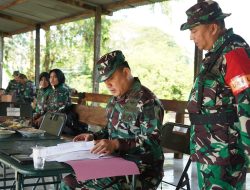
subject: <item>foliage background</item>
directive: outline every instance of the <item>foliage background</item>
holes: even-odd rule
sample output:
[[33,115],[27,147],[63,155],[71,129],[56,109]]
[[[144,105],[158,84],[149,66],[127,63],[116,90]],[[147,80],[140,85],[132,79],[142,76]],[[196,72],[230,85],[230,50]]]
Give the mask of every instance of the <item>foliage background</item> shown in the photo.
[[[193,77],[193,70],[192,57],[185,48],[177,44],[174,37],[158,28],[142,26],[129,22],[125,19],[120,19],[113,20],[108,17],[102,16],[102,29],[101,54],[117,49],[123,50],[132,70],[133,75],[139,77],[142,83],[153,91],[159,98],[168,99],[187,100]],[[92,86],[93,54],[94,19],[87,19],[51,27],[46,31],[42,32],[41,49],[41,71],[48,71],[53,68],[60,68],[65,74],[67,83],[70,87],[75,88],[80,92],[92,92]],[[14,70],[18,70],[27,75],[29,79],[34,80],[34,47],[35,35],[33,31],[25,34],[16,35],[11,38],[5,38],[4,61],[4,70],[9,78]],[[161,3],[162,9],[167,14],[171,14],[171,9],[167,3]],[[104,84],[100,84],[100,93],[109,93],[105,88]]]

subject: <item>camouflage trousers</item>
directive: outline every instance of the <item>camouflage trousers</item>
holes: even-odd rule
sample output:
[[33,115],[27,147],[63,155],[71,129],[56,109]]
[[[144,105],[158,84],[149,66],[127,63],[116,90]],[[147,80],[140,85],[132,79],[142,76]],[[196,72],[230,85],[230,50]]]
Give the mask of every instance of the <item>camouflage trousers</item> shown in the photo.
[[[71,175],[66,176],[61,183],[60,188],[60,190],[75,190],[73,189],[82,190],[128,190],[132,189],[128,182],[129,180],[131,183],[131,178],[121,177],[108,178],[104,178],[93,180],[89,180],[81,182],[82,181],[77,181],[76,177],[74,175],[70,174]],[[149,184],[146,182],[142,184],[141,180],[136,180],[135,189],[138,190],[156,190],[158,185]]]
[[197,171],[199,188],[202,190],[242,190],[243,186],[244,182],[245,183],[247,167],[249,165],[246,163],[241,163],[233,165],[210,165],[204,164],[197,162]]

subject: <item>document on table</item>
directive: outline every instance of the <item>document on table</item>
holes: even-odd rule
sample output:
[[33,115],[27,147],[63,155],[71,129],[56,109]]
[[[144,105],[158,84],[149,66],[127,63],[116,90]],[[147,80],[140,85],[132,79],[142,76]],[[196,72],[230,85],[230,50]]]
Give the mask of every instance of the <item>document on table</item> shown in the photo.
[[80,150],[82,151],[73,152],[69,152],[67,153],[48,156],[46,156],[45,160],[48,161],[54,161],[63,162],[71,160],[75,160],[90,159],[98,159],[99,157],[99,155],[90,153],[90,151],[88,150]]
[[41,154],[44,157],[46,157],[60,154],[64,154],[73,152],[78,151],[88,151],[94,147],[94,142],[92,141],[79,141],[77,142],[70,142],[58,144],[55,146],[46,147],[42,149]]
[[71,160],[91,159],[98,159],[102,157],[103,158],[110,157],[112,156],[104,156],[96,154],[91,153],[90,151],[94,146],[94,142],[92,141],[87,141],[89,142],[83,141],[79,141],[77,142],[72,142],[57,144],[56,146],[52,146],[43,148],[41,152],[41,156],[45,158],[46,161],[56,161],[63,162]]

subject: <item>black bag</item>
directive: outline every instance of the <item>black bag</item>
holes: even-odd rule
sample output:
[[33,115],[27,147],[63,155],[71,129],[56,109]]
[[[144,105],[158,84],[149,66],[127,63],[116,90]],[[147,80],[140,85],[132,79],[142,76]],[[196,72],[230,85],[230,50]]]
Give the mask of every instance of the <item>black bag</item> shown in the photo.
[[164,124],[162,128],[161,141],[161,146],[168,149],[172,149],[171,150],[187,154],[191,153],[190,152],[189,148],[190,140],[190,126],[178,123],[174,123],[168,122]]
[[65,126],[63,130],[63,133],[66,134],[75,136],[76,135],[87,132],[88,128],[88,125],[85,123],[83,123],[79,122],[79,118],[77,114],[73,110],[73,105],[70,106],[66,108],[68,109],[64,109],[64,112],[67,116],[67,118]]

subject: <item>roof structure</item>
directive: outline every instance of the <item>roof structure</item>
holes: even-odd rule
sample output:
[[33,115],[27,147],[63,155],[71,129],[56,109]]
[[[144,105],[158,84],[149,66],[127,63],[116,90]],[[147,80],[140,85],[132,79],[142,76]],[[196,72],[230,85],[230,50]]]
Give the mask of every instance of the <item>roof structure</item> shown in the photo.
[[[69,22],[81,19],[87,19],[85,18],[95,17],[94,56],[94,63],[97,61],[100,55],[101,21],[101,15],[112,15],[113,12],[123,9],[132,8],[143,5],[152,4],[158,2],[168,1],[166,0],[0,0],[0,88],[2,84],[2,71],[3,49],[3,38],[30,31],[36,30],[35,67],[36,84],[38,87],[38,77],[40,72],[39,68],[40,62],[40,28],[46,29],[50,26]],[[195,74],[198,69],[198,64],[202,58],[202,52],[196,48],[195,58]],[[94,88],[93,92],[98,92],[94,86],[99,86],[95,84],[97,74],[93,74]],[[204,0],[197,0],[198,2]]]
[[101,9],[102,14],[112,15],[112,13],[121,9],[132,8],[138,6],[160,2],[165,0],[85,0],[20,0],[0,0],[0,32],[3,37],[9,36],[30,31],[35,30],[38,25],[42,28],[47,29],[45,28],[54,25],[59,24],[81,19],[93,17],[97,9]]

